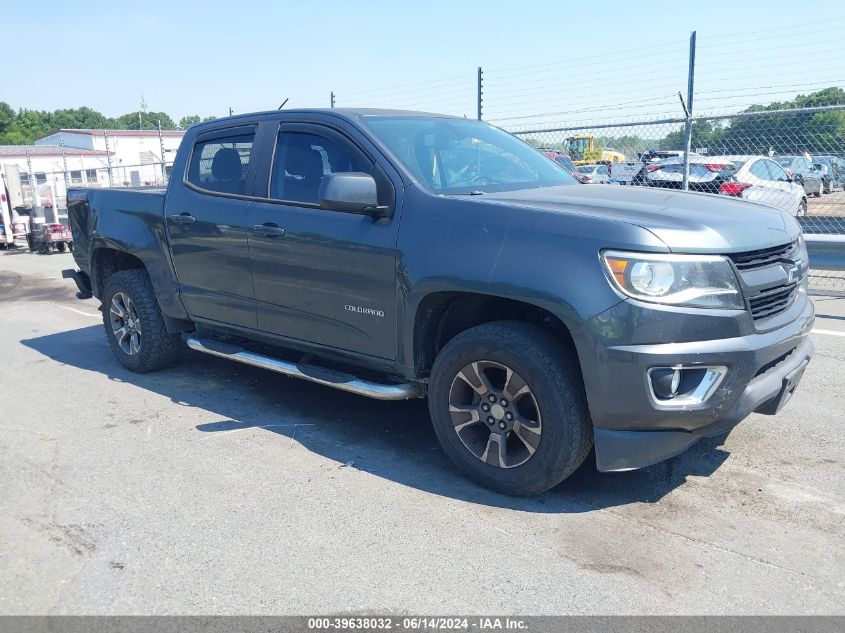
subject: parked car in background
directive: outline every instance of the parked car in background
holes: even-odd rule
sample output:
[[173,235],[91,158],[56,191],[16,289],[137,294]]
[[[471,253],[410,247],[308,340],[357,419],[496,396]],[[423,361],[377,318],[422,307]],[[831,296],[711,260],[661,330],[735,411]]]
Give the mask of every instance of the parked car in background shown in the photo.
[[[688,187],[690,191],[709,193],[720,193],[720,188],[725,184],[732,181],[735,167],[730,161],[722,160],[717,160],[712,157],[696,155],[691,155],[689,159],[689,176]],[[632,184],[641,184],[648,186],[676,189],[682,188],[684,167],[684,156],[673,156],[649,164],[645,164],[642,176]]]
[[[683,156],[683,150],[649,150],[642,153],[636,161],[629,161],[614,163],[610,166],[610,180],[611,184],[622,184],[645,185],[645,166],[656,162],[663,159]],[[698,154],[691,153],[691,156],[698,156]]]
[[569,172],[572,173],[575,169],[575,165],[571,158],[566,154],[554,149],[546,148],[540,148],[540,151],[563,167]]
[[813,157],[813,161],[817,168],[822,168],[823,176],[823,189],[824,193],[831,193],[838,187],[845,189],[845,161],[836,156],[828,155],[817,155]]
[[786,170],[787,174],[802,185],[806,194],[820,197],[823,191],[823,174],[805,157],[801,155],[788,155],[784,156],[776,156],[771,158]]
[[577,179],[581,182],[587,184],[606,184],[610,182],[610,173],[607,165],[582,165],[576,166],[572,174]]
[[733,164],[735,168],[732,180],[720,185],[719,194],[741,198],[770,205],[783,210],[793,215],[805,215],[807,210],[807,199],[802,185],[794,181],[780,165],[770,158],[763,156],[717,156],[709,159],[716,163]]

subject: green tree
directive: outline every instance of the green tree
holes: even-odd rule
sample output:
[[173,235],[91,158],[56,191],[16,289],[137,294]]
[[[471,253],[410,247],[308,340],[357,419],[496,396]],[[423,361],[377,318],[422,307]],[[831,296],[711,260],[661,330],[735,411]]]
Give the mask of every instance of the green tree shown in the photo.
[[114,125],[115,129],[134,130],[144,129],[149,130],[157,129],[159,119],[163,130],[172,130],[176,129],[176,125],[169,115],[163,112],[142,112],[139,120],[139,112],[136,112],[124,114],[114,119]]
[[6,132],[13,123],[15,118],[15,112],[7,102],[0,102],[0,142],[1,142]]
[[[753,105],[746,109],[744,113],[762,113],[754,116],[743,116],[732,119],[727,127],[712,127],[707,121],[697,122],[693,128],[693,147],[707,146],[712,154],[717,153],[746,155],[775,153],[790,154],[806,152],[815,153],[842,153],[845,149],[845,111],[834,111],[815,113],[801,112],[801,108],[845,104],[845,90],[834,86],[806,95],[798,95],[794,100]],[[681,149],[683,142],[683,130],[670,133],[660,143],[660,149]],[[773,113],[782,110],[791,110],[786,112]]]
[[[719,125],[714,125],[708,121],[695,121],[692,126],[691,145],[692,149],[703,147],[711,148],[720,145],[725,131]],[[685,127],[682,124],[678,129],[666,135],[658,144],[658,149],[665,150],[684,150]]]
[[199,115],[188,115],[182,117],[179,121],[179,127],[183,129],[187,129],[191,126],[201,122],[201,119]]

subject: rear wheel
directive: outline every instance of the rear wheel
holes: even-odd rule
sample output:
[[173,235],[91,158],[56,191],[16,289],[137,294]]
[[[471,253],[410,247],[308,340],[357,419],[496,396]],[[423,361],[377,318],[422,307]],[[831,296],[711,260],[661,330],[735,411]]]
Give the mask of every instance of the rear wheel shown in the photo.
[[66,250],[66,244],[63,242],[60,242],[56,243],[56,248],[59,253],[64,253]]
[[802,199],[800,203],[799,204],[796,214],[798,216],[805,216],[807,213],[807,203],[806,199]]
[[179,334],[168,334],[147,273],[142,269],[118,271],[108,279],[103,296],[103,319],[108,341],[117,360],[130,370],[142,373],[162,368],[173,362],[178,354],[181,342]]
[[428,404],[435,431],[447,456],[472,479],[483,486],[511,495],[533,495],[546,491],[561,482],[582,464],[592,446],[592,431],[579,365],[572,352],[564,347],[558,339],[542,329],[524,323],[503,321],[486,324],[467,330],[450,341],[437,357],[431,372]]

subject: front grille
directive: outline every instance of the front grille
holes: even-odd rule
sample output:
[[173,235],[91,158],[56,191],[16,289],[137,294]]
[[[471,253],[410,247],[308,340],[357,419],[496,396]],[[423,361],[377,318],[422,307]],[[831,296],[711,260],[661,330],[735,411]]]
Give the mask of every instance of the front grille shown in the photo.
[[798,283],[783,285],[768,289],[750,298],[749,303],[752,316],[754,320],[762,319],[773,316],[782,312],[788,308],[792,303],[798,291]]
[[747,270],[751,270],[764,267],[773,263],[785,260],[787,254],[797,247],[797,242],[793,242],[773,247],[740,253],[736,253],[729,255],[737,268],[742,271]]

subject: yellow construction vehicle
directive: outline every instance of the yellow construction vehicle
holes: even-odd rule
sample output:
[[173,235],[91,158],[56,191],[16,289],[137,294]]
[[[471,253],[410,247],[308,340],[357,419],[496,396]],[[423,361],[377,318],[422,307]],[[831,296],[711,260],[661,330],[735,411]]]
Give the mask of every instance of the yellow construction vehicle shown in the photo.
[[572,159],[575,165],[602,163],[606,164],[625,161],[625,156],[621,152],[608,148],[604,148],[597,146],[595,137],[588,135],[579,135],[565,139],[565,149]]

